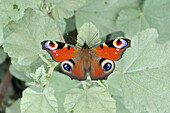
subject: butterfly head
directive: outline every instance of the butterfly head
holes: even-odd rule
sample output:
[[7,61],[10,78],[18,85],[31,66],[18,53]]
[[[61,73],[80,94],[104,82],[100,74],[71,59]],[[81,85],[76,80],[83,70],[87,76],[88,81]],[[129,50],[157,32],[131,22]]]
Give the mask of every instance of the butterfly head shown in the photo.
[[82,47],[82,49],[89,49],[89,46],[85,43],[87,42],[85,42]]

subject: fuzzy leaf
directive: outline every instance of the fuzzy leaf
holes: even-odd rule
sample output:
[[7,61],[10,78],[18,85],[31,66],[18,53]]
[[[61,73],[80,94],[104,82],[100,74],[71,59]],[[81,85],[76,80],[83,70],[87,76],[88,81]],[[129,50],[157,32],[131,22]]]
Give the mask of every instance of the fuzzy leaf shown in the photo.
[[62,18],[68,18],[72,16],[73,16],[74,12],[74,10],[75,10],[84,4],[85,0],[48,0],[55,5],[54,6],[53,12],[54,18],[58,19],[59,17],[59,19]]
[[15,69],[13,65],[10,65],[10,73],[15,77],[20,80],[28,82],[33,81],[31,79],[24,75],[24,73]]
[[115,101],[110,95],[107,91],[106,89],[99,87],[92,87],[87,90],[88,91],[77,88],[71,89],[66,95],[65,103],[65,107],[67,112],[72,111],[75,113],[116,113],[116,108]]
[[[109,89],[113,96],[115,93],[113,92],[117,92],[115,96],[123,96],[123,102],[126,107],[127,108],[132,112],[145,112],[145,111],[157,113],[164,113],[169,111],[170,105],[170,91],[169,93],[170,85],[170,81],[169,77],[170,69],[169,71],[170,65],[170,41],[165,44],[160,44],[156,43],[156,39],[158,38],[158,34],[156,30],[154,29],[148,29],[146,30],[141,32],[134,36],[131,41],[132,41],[132,47],[128,48],[123,56],[123,57],[116,65],[117,69],[115,71],[112,75],[111,74],[108,81],[109,83]],[[120,81],[115,83],[114,81]]]
[[54,94],[57,100],[58,104],[58,109],[60,113],[64,113],[65,111],[63,105],[65,97],[65,93],[72,88],[75,87],[76,83],[76,80],[71,80],[70,77],[69,77],[64,74],[54,71],[49,82],[49,87],[51,87],[55,90],[55,94]]
[[38,87],[39,88],[35,87],[30,87],[32,88],[28,88],[23,91],[23,95],[21,101],[21,113],[54,113],[58,112],[57,100],[56,99],[54,96],[54,89],[49,87],[46,87],[45,89]]
[[48,40],[56,40],[58,35],[57,32],[57,26],[54,21],[52,21],[49,17],[45,16],[39,12],[35,13],[32,9],[27,9],[23,18],[16,22],[11,22],[8,27],[11,29],[12,33],[7,37],[3,46],[5,51],[6,52],[7,52],[10,57],[18,58],[18,62],[23,65],[28,65],[32,63],[38,59],[39,58],[39,54],[42,50],[41,43],[41,41]]
[[42,0],[0,0],[0,15],[1,13],[0,18],[0,47],[1,45],[2,44],[4,39],[3,38],[3,27],[7,24],[8,24],[9,21],[14,20],[16,21],[17,20],[21,18],[24,14],[25,9],[31,7],[29,8],[34,8],[38,9],[38,3],[42,2],[40,1]]
[[141,31],[149,27],[153,27],[157,29],[159,33],[159,40],[160,42],[164,42],[168,40],[170,40],[169,36],[170,34],[169,30],[170,28],[170,24],[167,23],[170,23],[170,2],[169,0],[162,0],[164,1],[156,0],[147,0],[145,1],[144,1],[142,9],[123,9],[119,14],[119,16],[117,20],[117,25],[122,29],[120,30],[125,31],[126,35],[126,36],[130,37],[134,35],[139,31]]
[[99,29],[100,35],[102,37],[106,36],[107,34],[111,33],[116,30],[115,25],[115,20],[119,11],[123,8],[127,7],[131,7],[138,6],[139,2],[139,0],[129,0],[131,1],[123,0],[104,0],[106,1],[100,0],[87,0],[87,2],[82,7],[77,10],[75,15],[76,19],[76,25],[79,32],[80,28],[84,23],[91,22]]
[[86,44],[90,47],[94,46],[94,44],[97,44],[101,42],[101,39],[99,37],[99,32],[97,28],[91,23],[85,23],[80,29],[77,40],[78,43],[82,45],[86,42]]

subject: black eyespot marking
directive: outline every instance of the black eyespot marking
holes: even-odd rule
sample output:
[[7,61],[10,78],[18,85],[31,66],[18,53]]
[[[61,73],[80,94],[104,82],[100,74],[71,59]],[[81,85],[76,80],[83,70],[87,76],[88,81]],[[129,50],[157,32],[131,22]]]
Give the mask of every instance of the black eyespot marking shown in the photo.
[[68,60],[73,63],[74,66],[75,64],[75,62],[71,59]]
[[69,51],[71,47],[68,45],[67,47]]
[[99,62],[100,66],[101,64],[105,59],[106,58],[101,58]]
[[101,49],[103,49],[103,44],[100,44]]
[[67,63],[65,63],[64,65],[63,63],[63,68],[67,71],[72,71],[72,70],[71,66]]
[[110,63],[106,63],[103,68],[104,71],[108,71],[112,68],[112,64]]
[[105,42],[105,44],[109,47],[114,47],[113,42],[113,40]]
[[56,41],[57,45],[58,43],[58,48],[56,49],[62,49],[65,45],[65,43],[59,42]]

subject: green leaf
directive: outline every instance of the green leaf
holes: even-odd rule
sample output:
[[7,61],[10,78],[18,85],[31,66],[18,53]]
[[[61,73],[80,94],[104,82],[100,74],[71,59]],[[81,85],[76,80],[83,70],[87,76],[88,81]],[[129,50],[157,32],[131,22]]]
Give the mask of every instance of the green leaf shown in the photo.
[[6,109],[6,113],[21,113],[20,109],[20,105],[21,99],[20,98],[16,100],[10,107]]
[[33,83],[33,85],[37,85],[38,82],[39,84],[38,85],[42,84],[43,86],[46,85],[46,84],[48,80],[47,78],[48,74],[47,74],[45,69],[43,64],[42,66],[38,67],[35,72],[36,73],[30,73],[30,77],[34,79],[35,83]]
[[129,0],[131,1],[123,0],[104,0],[106,1],[100,0],[87,0],[87,2],[82,7],[77,10],[75,15],[76,19],[76,25],[79,32],[80,28],[84,23],[91,22],[99,29],[100,35],[102,37],[106,36],[107,34],[111,33],[116,30],[115,24],[115,20],[119,11],[123,8],[130,7],[138,6],[140,0]]
[[23,91],[23,95],[21,101],[21,113],[43,113],[41,112],[46,113],[54,113],[58,112],[57,100],[56,99],[54,96],[54,89],[49,87],[46,87],[45,89],[38,87],[30,87],[32,88],[28,88]]
[[116,108],[115,101],[110,95],[107,91],[107,90],[101,87],[92,87],[87,90],[83,90],[78,88],[71,89],[66,95],[65,103],[65,107],[67,112],[72,111],[75,113],[116,113]]
[[[117,92],[115,96],[123,96],[123,102],[126,107],[127,108],[132,112],[144,112],[146,111],[156,113],[161,113],[168,112],[168,111],[170,107],[170,91],[169,93],[170,85],[170,81],[169,77],[170,69],[169,71],[170,65],[170,42],[161,45],[161,44],[156,43],[156,39],[158,38],[158,34],[156,30],[154,29],[148,29],[146,30],[141,32],[134,36],[131,41],[132,41],[132,47],[128,48],[120,61],[116,63],[117,70],[109,77],[108,82],[110,88],[109,89],[113,96],[114,95],[114,91],[115,89],[118,93]],[[115,83],[114,82],[114,81],[120,81]]]
[[73,16],[74,12],[74,10],[75,10],[84,4],[85,0],[49,0],[49,2],[51,2],[54,6],[53,10],[53,14],[54,18],[58,19],[59,17],[59,19],[64,18],[68,18],[72,16]]
[[31,73],[30,75],[34,80],[39,81],[39,78],[40,80],[41,76],[45,76],[46,74],[46,72],[44,66],[43,65],[41,66],[40,67],[36,69],[35,73]]
[[5,60],[7,57],[6,53],[4,52],[2,48],[0,48],[0,64],[2,64]]
[[7,24],[8,24],[9,21],[13,20],[17,20],[21,18],[24,14],[24,10],[29,7],[32,8],[34,8],[39,9],[37,8],[39,2],[40,4],[41,0],[18,0],[20,1],[16,0],[0,0],[0,15],[1,13],[0,18],[0,47],[3,42],[3,27]]
[[13,65],[10,65],[10,73],[15,77],[20,80],[29,82],[32,81],[31,79],[27,77],[24,73],[15,69]]
[[75,87],[76,83],[76,80],[71,80],[67,75],[54,71],[49,82],[49,87],[52,87],[55,91],[55,93],[54,94],[57,100],[58,104],[58,110],[60,113],[64,113],[65,111],[63,105],[65,98],[65,93],[72,88]]
[[150,25],[146,19],[144,14],[138,9],[132,8],[128,8],[130,9],[125,9],[120,11],[118,18],[116,22],[117,25],[124,33],[125,31],[126,37],[131,37],[135,35],[136,33],[141,31],[145,29],[150,27]]
[[76,30],[75,19],[74,15],[73,17],[72,17],[68,19],[66,19],[66,23],[67,23],[65,31],[65,33],[69,33],[71,31]]
[[[13,66],[16,70],[17,71],[22,72],[20,73],[24,73],[24,76],[29,77],[27,78],[31,79],[30,74],[30,73],[34,73],[38,67],[40,67],[42,65],[46,65],[42,60],[41,58],[40,60],[40,58],[35,61],[30,65],[26,66],[27,65],[21,65],[19,64],[17,59],[13,58],[12,61],[11,60]],[[22,78],[19,73],[18,77],[21,78]]]
[[97,28],[90,22],[91,23],[85,23],[80,29],[79,33],[77,37],[77,42],[82,45],[86,42],[86,44],[90,47],[94,46],[94,44],[97,44],[101,42],[101,39],[99,37],[99,32]]
[[120,15],[117,20],[117,25],[120,26],[121,30],[125,31],[126,35],[127,36],[131,37],[139,31],[141,31],[149,27],[153,27],[157,29],[159,33],[159,40],[160,42],[164,42],[168,40],[170,40],[169,36],[170,34],[169,30],[170,28],[170,16],[169,11],[170,13],[170,6],[169,8],[170,2],[169,0],[159,1],[161,0],[147,0],[145,1],[144,1],[142,9],[126,9],[122,10],[119,14]]
[[29,65],[34,62],[39,58],[39,55],[42,50],[41,43],[41,41],[48,40],[56,40],[58,35],[57,30],[57,26],[54,21],[52,21],[49,17],[45,16],[40,12],[35,12],[31,9],[29,9],[25,11],[25,14],[23,18],[18,21],[9,23],[8,27],[10,28],[12,32],[6,39],[3,46],[5,51],[6,52],[7,52],[10,57],[18,58],[19,65],[20,64],[25,65]]

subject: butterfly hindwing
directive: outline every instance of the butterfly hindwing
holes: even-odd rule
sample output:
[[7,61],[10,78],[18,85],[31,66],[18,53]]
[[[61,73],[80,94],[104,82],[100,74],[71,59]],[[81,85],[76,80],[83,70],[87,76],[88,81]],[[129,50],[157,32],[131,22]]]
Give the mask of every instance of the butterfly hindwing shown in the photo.
[[75,47],[62,42],[52,41],[43,41],[42,43],[41,41],[42,48],[46,50],[51,55],[53,59],[54,60],[58,62],[61,62],[72,58],[76,56],[78,51],[79,50]]
[[61,70],[66,74],[72,79],[82,80],[86,80],[87,76],[85,70],[83,66],[82,61],[80,58],[81,57],[75,57],[77,58],[73,58],[60,63]]
[[115,67],[115,65],[113,61],[106,59],[98,57],[96,57],[92,59],[91,64],[91,68],[90,72],[91,80],[106,80],[109,74],[112,73]]
[[115,61],[115,60],[119,60],[122,56],[123,53],[126,49],[127,48],[130,46],[130,42],[132,42],[128,39],[121,38],[123,39],[118,39],[112,40],[102,43],[98,46],[92,49],[95,53],[97,56],[107,59]]

